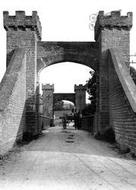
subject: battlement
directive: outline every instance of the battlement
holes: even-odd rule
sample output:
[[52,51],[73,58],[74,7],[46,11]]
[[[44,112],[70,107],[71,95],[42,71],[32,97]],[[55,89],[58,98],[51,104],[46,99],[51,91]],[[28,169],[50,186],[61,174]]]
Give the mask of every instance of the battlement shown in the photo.
[[113,28],[122,29],[122,28],[126,30],[130,30],[132,26],[132,20],[133,16],[132,12],[128,12],[127,15],[128,16],[121,16],[120,11],[113,11],[108,15],[104,14],[104,11],[99,11],[95,25],[95,40],[97,40],[101,29],[106,28],[112,29]]
[[52,84],[42,84],[42,90],[53,90],[54,92],[54,84],[50,85]]
[[25,15],[25,11],[16,11],[16,12],[15,16],[10,16],[8,11],[4,11],[3,14],[3,19],[4,27],[6,31],[11,30],[16,30],[17,32],[18,28],[20,30],[26,31],[25,30],[29,28],[30,29],[34,31],[36,31],[37,35],[39,38],[40,40],[41,38],[41,33],[42,29],[40,20],[38,14],[37,16],[37,11],[33,11],[32,14],[32,16],[27,16]]
[[85,91],[86,89],[86,87],[84,85],[80,84],[78,85],[74,85],[74,91],[81,90]]

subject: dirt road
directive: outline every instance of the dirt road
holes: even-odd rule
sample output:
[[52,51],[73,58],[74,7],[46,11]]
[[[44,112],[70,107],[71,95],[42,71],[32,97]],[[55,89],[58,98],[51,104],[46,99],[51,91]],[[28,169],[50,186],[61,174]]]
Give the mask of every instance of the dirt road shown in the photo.
[[100,141],[94,139],[88,132],[75,130],[71,127],[65,130],[62,129],[62,127],[54,127],[45,131],[43,135],[38,139],[33,141],[27,145],[22,146],[19,151],[13,154],[5,161],[0,163],[0,190],[46,190],[136,190],[136,161],[130,160],[124,158],[111,148],[110,144]]

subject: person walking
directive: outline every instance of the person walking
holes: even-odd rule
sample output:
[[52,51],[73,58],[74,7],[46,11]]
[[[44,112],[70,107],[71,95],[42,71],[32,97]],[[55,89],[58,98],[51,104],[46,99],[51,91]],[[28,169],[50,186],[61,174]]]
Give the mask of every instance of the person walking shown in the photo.
[[63,127],[63,129],[66,129],[67,122],[66,119],[66,115],[63,115],[62,121]]

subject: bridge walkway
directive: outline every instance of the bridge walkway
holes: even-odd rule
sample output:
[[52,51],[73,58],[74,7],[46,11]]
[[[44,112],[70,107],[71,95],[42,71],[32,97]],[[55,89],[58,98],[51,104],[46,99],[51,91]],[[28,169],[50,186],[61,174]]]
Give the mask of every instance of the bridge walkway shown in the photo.
[[45,190],[113,190],[132,190],[136,189],[136,161],[134,160],[127,159],[122,155],[113,149],[113,145],[100,141],[94,139],[88,132],[76,130],[70,125],[65,131],[61,126],[57,126],[44,131],[43,135],[38,139],[34,140],[30,143],[19,148],[19,150],[11,154],[8,159],[3,162],[0,162],[1,165],[0,170],[0,190]]

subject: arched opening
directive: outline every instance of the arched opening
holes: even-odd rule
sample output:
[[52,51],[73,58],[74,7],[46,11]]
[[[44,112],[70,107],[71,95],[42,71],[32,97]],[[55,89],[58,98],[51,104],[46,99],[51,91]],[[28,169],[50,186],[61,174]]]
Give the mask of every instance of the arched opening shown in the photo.
[[[89,102],[86,90],[86,85],[88,80],[92,77],[92,73],[94,73],[94,70],[87,66],[80,64],[82,63],[66,62],[60,62],[62,63],[50,64],[52,65],[45,67],[42,71],[41,69],[39,73],[40,89],[40,93],[43,97],[43,106],[46,110],[47,112],[47,107],[49,108],[52,113],[52,118],[55,119],[59,120],[58,117],[62,117],[64,112],[64,109],[60,111],[61,110],[55,110],[54,107],[55,106],[61,107],[65,101],[69,101],[73,103],[74,104],[74,108],[79,112],[80,110],[81,112],[80,107],[85,107]],[[72,110],[66,111],[65,109],[65,112],[70,112],[65,114],[69,115],[72,113]],[[42,94],[43,87],[44,85],[44,90],[46,90],[45,95]],[[48,113],[43,116],[47,117],[51,117],[51,115],[47,115]],[[52,99],[48,100],[46,100],[50,97],[52,92]],[[83,87],[85,89],[82,94]],[[56,115],[56,111],[60,113]],[[49,87],[49,91],[47,93],[47,91]],[[77,93],[78,90],[81,93]],[[79,107],[76,107],[78,103]],[[52,106],[52,112],[51,109],[51,104]],[[85,96],[84,94],[85,91]]]
[[[57,126],[62,126],[62,118],[65,116],[63,115],[67,116],[67,119],[68,123],[73,122],[73,116],[75,107],[75,104],[73,102],[66,100],[60,100],[62,101],[58,101],[53,105],[54,119],[54,125]],[[75,125],[73,123],[71,124]]]
[[46,67],[41,70],[40,69],[39,76],[40,87],[40,91],[42,94],[41,88],[41,84],[47,83],[50,84],[55,84],[54,88],[54,92],[57,93],[61,93],[59,92],[65,93],[69,92],[70,93],[74,92],[74,84],[86,84],[86,82],[90,77],[90,70],[91,72],[94,70],[89,67],[79,63],[69,62],[63,62],[61,63],[57,63],[53,65],[49,66]]
[[[86,86],[86,82],[90,77],[91,79],[90,71],[98,71],[98,54],[99,44],[96,42],[62,42],[44,41],[46,42],[41,41],[43,42],[38,42],[37,47],[37,65],[38,81],[40,81],[40,83],[49,84],[45,86],[41,85],[40,84],[40,92],[42,95],[42,91],[41,89],[44,88],[44,93],[46,90],[46,94],[44,94],[46,101],[43,102],[43,106],[47,112],[47,114],[49,114],[47,108],[47,106],[50,110],[50,104],[53,104],[53,92],[55,93],[75,93],[75,99],[76,111],[79,112],[85,107],[86,103],[89,103],[88,98],[85,92]],[[54,73],[47,74],[48,70],[55,67],[59,67],[59,66],[64,67],[64,68],[63,72],[60,68],[54,69]],[[84,69],[85,67],[88,71],[84,74],[83,75]],[[71,68],[67,68],[66,63],[69,63],[68,66],[72,66]],[[70,100],[71,102],[71,99],[67,99],[65,95],[63,98],[65,100]],[[51,93],[52,93],[52,97],[49,102],[48,98],[51,97]],[[80,67],[81,65],[81,68],[79,72],[77,68]],[[51,79],[55,78],[56,76],[55,82]],[[75,63],[76,69],[74,69],[74,65]],[[78,81],[73,80],[76,78]],[[42,81],[42,75],[44,79]],[[84,76],[85,76],[84,80],[82,80]],[[48,88],[48,92],[47,94],[47,89],[45,88]],[[58,81],[57,85],[56,81]],[[72,95],[69,96],[73,96],[73,94]],[[73,76],[72,74],[73,71]],[[66,79],[68,80],[63,80]],[[68,84],[70,83],[71,85]]]

